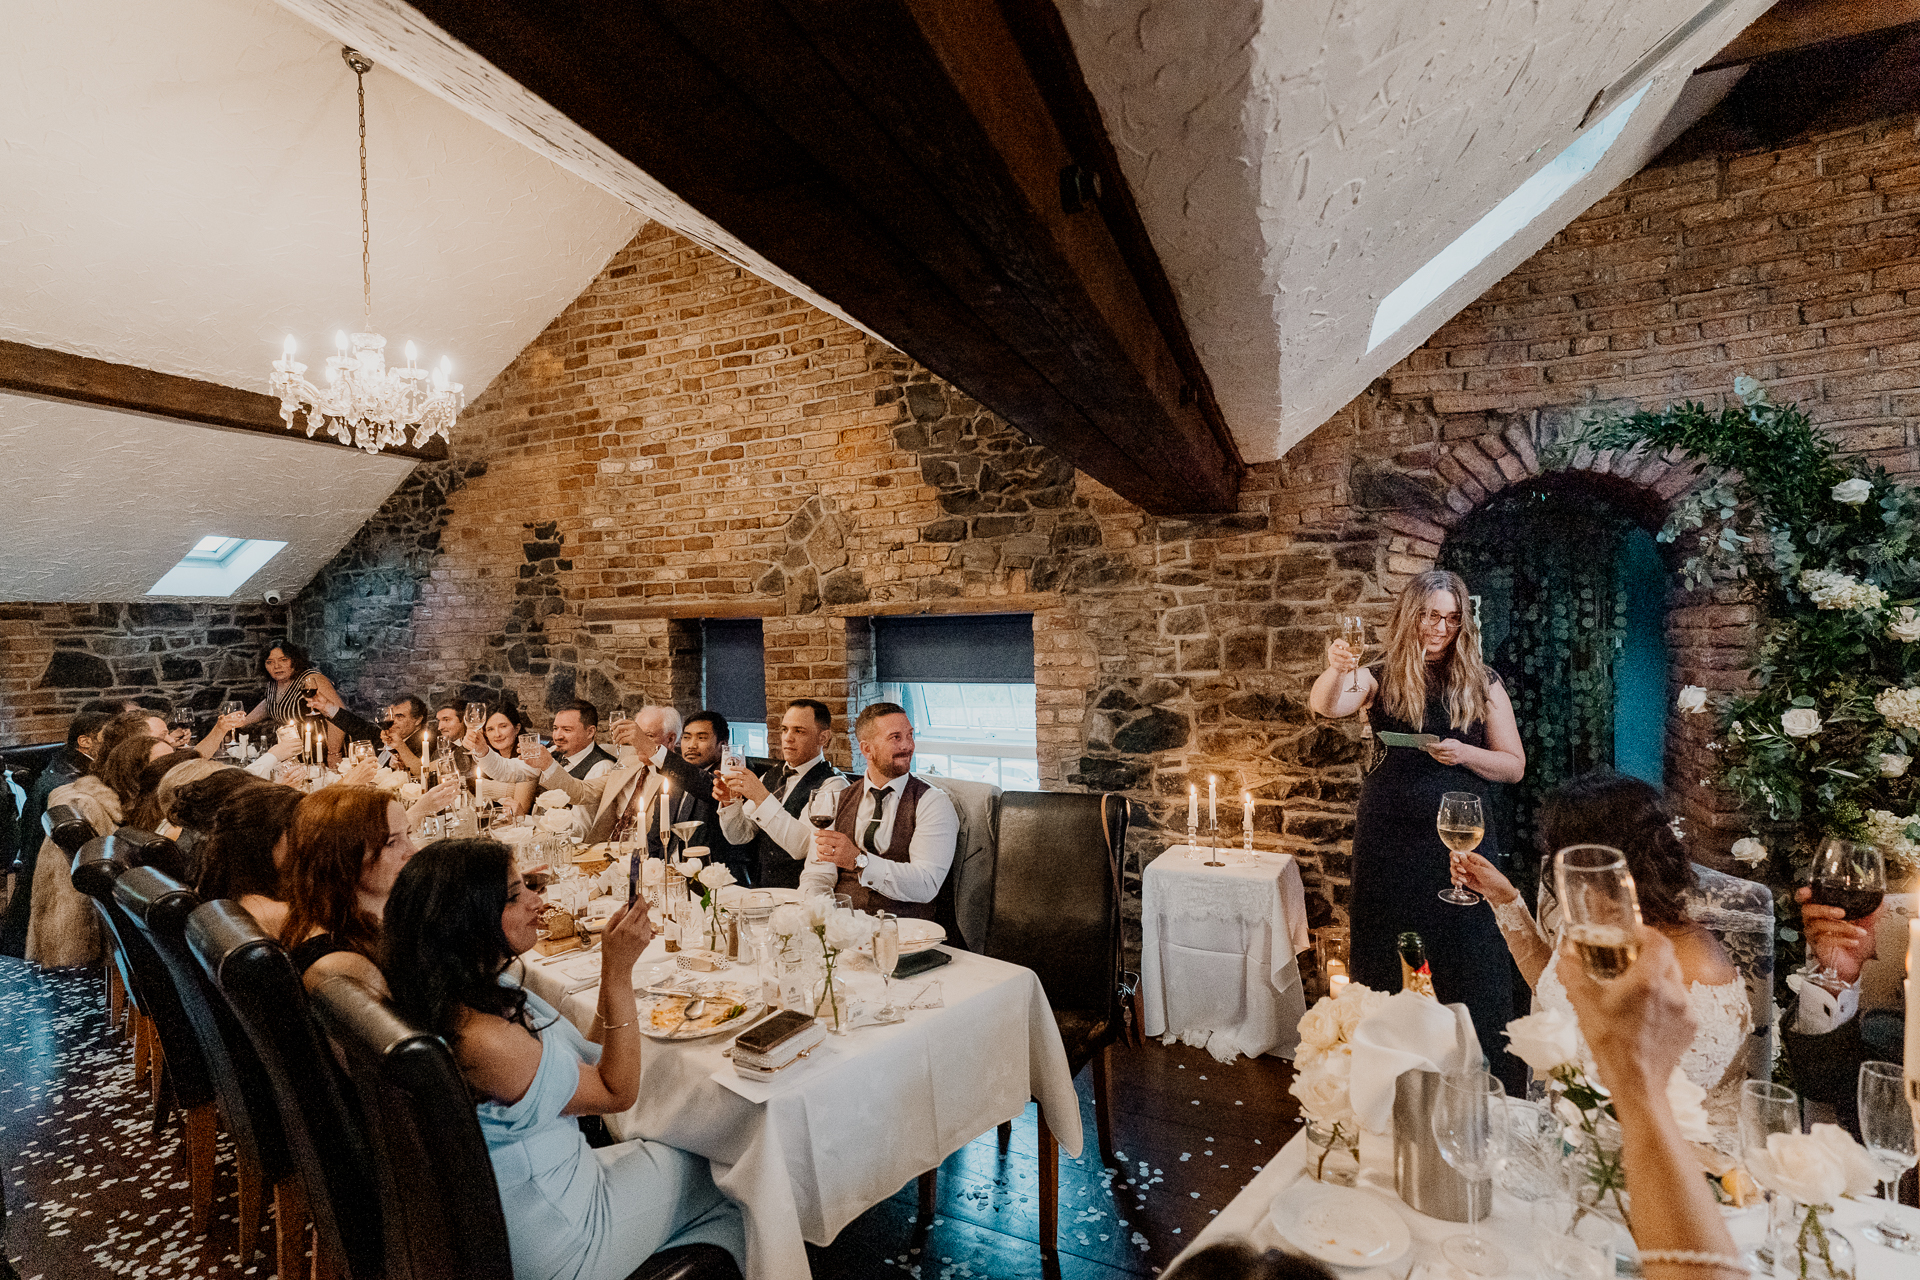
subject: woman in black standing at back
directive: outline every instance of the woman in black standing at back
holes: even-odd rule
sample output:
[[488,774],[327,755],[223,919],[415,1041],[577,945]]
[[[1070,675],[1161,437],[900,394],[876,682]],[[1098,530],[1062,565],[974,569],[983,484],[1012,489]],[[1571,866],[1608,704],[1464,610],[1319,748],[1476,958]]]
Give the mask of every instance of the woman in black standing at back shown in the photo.
[[[1318,714],[1341,718],[1365,710],[1373,733],[1437,734],[1425,748],[1375,745],[1378,763],[1363,779],[1353,842],[1350,914],[1352,980],[1377,990],[1396,991],[1401,986],[1396,940],[1411,930],[1421,935],[1440,1001],[1467,1004],[1487,1058],[1500,1073],[1518,1075],[1504,1049],[1503,1029],[1512,1016],[1512,965],[1491,909],[1483,899],[1465,907],[1439,899],[1451,883],[1449,850],[1439,837],[1436,820],[1443,793],[1465,792],[1480,796],[1488,809],[1495,784],[1518,782],[1525,772],[1525,755],[1508,696],[1496,674],[1481,659],[1479,635],[1466,585],[1456,573],[1434,570],[1413,577],[1398,598],[1380,663],[1361,669],[1344,639],[1328,645],[1328,666],[1314,684],[1309,703]],[[1498,866],[1500,859],[1497,835],[1489,826],[1478,852]]]

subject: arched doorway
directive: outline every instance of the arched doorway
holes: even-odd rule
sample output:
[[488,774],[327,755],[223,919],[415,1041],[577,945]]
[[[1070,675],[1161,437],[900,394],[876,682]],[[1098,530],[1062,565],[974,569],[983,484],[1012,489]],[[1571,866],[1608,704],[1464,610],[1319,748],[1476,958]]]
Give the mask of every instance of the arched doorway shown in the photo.
[[[1508,850],[1532,850],[1540,798],[1564,781],[1594,768],[1611,767],[1663,786],[1669,656],[1665,631],[1669,576],[1650,530],[1659,526],[1644,491],[1598,482],[1583,473],[1555,473],[1508,489],[1483,503],[1454,529],[1441,551],[1437,565],[1462,574],[1475,598],[1486,656],[1506,681],[1529,762],[1525,781],[1508,791],[1507,813],[1492,814]],[[1534,858],[1515,857],[1516,884],[1531,894]]]

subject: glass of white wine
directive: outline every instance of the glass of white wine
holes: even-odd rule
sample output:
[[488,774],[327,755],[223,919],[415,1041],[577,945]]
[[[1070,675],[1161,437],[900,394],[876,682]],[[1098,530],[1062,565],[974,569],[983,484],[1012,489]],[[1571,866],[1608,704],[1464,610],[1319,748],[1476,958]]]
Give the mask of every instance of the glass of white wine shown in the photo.
[[1367,646],[1367,633],[1364,620],[1358,616],[1342,615],[1339,620],[1340,638],[1350,650],[1356,663],[1349,692],[1359,692],[1358,674],[1359,666]]
[[[1462,792],[1445,792],[1442,797],[1437,819],[1438,833],[1443,843],[1455,854],[1474,851],[1483,839],[1485,827],[1481,798],[1477,794]],[[1452,885],[1438,894],[1440,900],[1456,905],[1469,906],[1481,902],[1480,895],[1462,886],[1455,875]]]
[[891,1002],[891,979],[899,960],[899,946],[898,918],[890,913],[880,912],[876,914],[876,923],[871,944],[876,967],[883,978],[884,1004],[878,1015],[882,1021],[893,1021],[902,1016]]
[[483,727],[488,716],[488,708],[486,704],[475,701],[469,701],[465,707],[463,717],[466,727],[471,731],[479,730]]
[[1622,852],[1610,846],[1589,844],[1564,847],[1555,856],[1555,885],[1567,937],[1589,976],[1602,983],[1621,977],[1638,958],[1640,915],[1635,884]]

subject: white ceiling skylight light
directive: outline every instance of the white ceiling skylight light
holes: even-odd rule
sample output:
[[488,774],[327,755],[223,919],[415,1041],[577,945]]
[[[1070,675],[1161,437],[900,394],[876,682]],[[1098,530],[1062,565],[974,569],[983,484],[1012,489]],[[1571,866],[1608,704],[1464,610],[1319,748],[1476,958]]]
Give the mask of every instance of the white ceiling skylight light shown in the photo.
[[190,551],[145,594],[151,596],[228,597],[287,545],[285,541],[243,539],[220,535],[210,535],[200,539]]
[[1493,252],[1542,213],[1593,169],[1619,135],[1653,83],[1649,81],[1559,154],[1383,299],[1375,312],[1367,350],[1373,349],[1412,319]]

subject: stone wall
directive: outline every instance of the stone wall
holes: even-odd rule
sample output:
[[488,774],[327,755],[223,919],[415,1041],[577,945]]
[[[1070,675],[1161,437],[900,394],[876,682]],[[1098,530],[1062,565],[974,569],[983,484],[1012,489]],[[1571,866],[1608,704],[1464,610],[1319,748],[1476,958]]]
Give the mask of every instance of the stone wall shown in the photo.
[[258,665],[264,647],[287,633],[286,608],[261,605],[137,603],[133,604],[0,604],[0,746],[63,739],[71,715],[87,700],[104,697],[143,698],[213,714],[228,695],[252,703],[266,686]]
[[[1815,138],[1782,151],[1651,168],[1613,193],[1278,463],[1252,469],[1236,514],[1197,520],[1153,519],[1066,465],[906,358],[653,225],[462,416],[452,462],[393,503],[301,597],[301,632],[350,694],[392,696],[401,673],[423,694],[479,684],[547,708],[567,699],[687,701],[698,688],[697,617],[764,617],[770,721],[789,697],[819,696],[843,718],[872,694],[871,614],[895,611],[1011,611],[1034,615],[1043,785],[1123,791],[1135,804],[1130,873],[1177,835],[1189,783],[1256,795],[1258,842],[1299,854],[1320,920],[1341,912],[1360,752],[1353,726],[1315,721],[1303,703],[1335,614],[1348,610],[1383,619],[1407,577],[1431,565],[1450,528],[1491,493],[1554,470],[1654,523],[1690,479],[1671,459],[1576,455],[1556,465],[1551,450],[1586,412],[1687,397],[1718,403],[1744,372],[1805,405],[1850,448],[1912,475],[1920,404],[1920,288],[1912,258],[1920,161],[1911,117]],[[1744,679],[1751,615],[1733,592],[1673,600],[1674,682],[1730,687]],[[1694,724],[1674,724],[1668,777],[1712,849],[1737,836],[1742,820],[1701,780],[1707,753]]]

